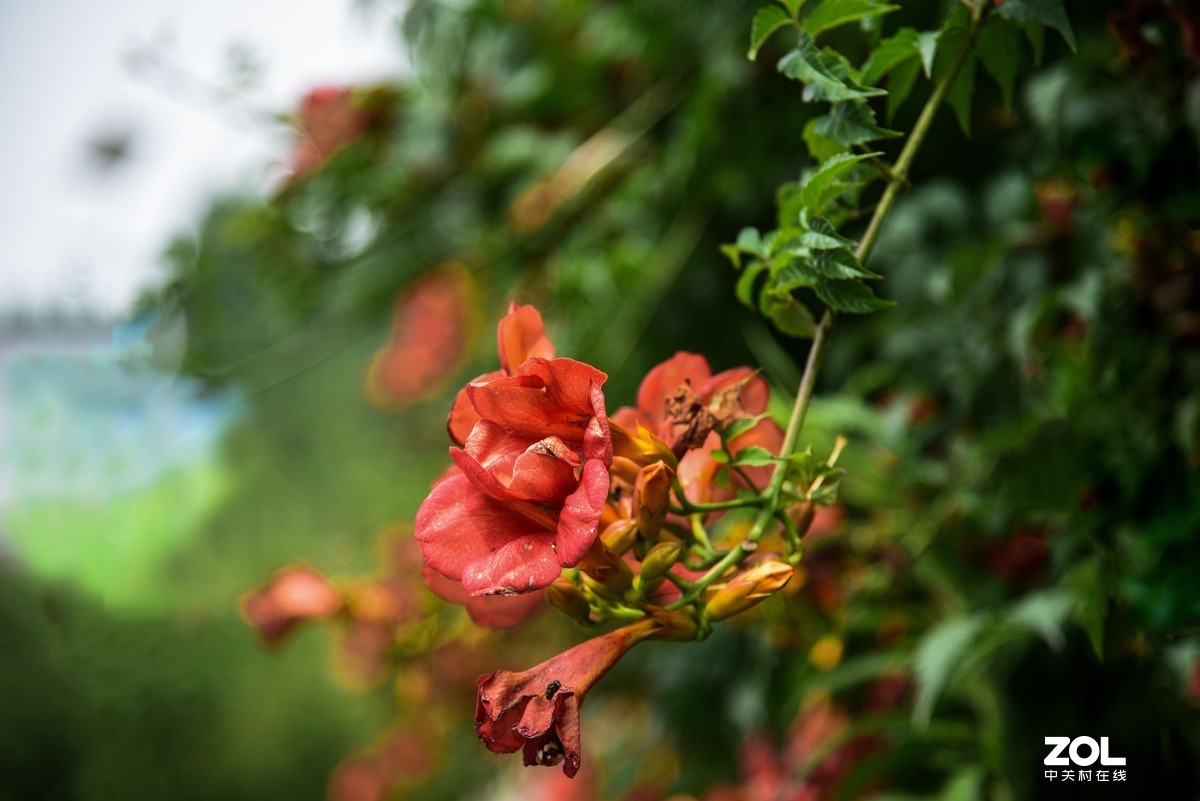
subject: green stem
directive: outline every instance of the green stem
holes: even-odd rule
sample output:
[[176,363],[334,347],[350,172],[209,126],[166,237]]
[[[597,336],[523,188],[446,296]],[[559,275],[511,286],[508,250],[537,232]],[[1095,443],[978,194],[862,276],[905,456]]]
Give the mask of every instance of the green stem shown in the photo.
[[961,48],[948,70],[936,84],[917,121],[914,128],[891,170],[890,179],[855,253],[860,263],[865,262],[873,250],[885,220],[900,193],[907,184],[909,171],[917,153],[924,141],[940,107],[971,53],[984,13],[982,9],[975,9]]

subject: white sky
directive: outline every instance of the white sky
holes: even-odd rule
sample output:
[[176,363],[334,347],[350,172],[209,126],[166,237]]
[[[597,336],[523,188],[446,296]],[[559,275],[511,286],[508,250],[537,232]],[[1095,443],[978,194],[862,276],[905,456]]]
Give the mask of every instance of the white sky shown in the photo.
[[[396,7],[379,1],[371,14],[355,11],[350,0],[0,0],[0,311],[85,311],[119,317],[139,292],[160,277],[159,255],[172,236],[194,224],[213,193],[238,188],[261,190],[269,187],[288,148],[287,131],[269,117],[292,108],[305,91],[315,85],[354,83],[393,75],[405,69],[395,21]],[[263,67],[251,91],[223,98],[220,87],[228,86],[233,47],[248,49]],[[131,133],[129,157],[107,173],[95,167],[90,143],[121,130]],[[170,67],[132,69],[130,55],[154,53]]]

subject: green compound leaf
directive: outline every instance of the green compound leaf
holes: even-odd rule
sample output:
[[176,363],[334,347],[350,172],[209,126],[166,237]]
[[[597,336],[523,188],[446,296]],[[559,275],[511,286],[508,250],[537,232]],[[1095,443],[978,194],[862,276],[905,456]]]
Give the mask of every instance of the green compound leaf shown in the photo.
[[1053,28],[1059,32],[1073,51],[1077,49],[1076,42],[1072,27],[1063,5],[1063,0],[1006,0],[997,10],[1001,17],[1018,22],[1033,22]]
[[842,101],[884,95],[886,90],[864,87],[849,76],[841,77],[836,73],[843,66],[836,55],[821,52],[807,33],[801,32],[799,45],[780,60],[777,70],[788,77],[805,83],[805,100]]
[[755,59],[759,50],[772,35],[781,28],[791,23],[791,18],[784,9],[776,5],[771,5],[760,8],[756,13],[752,24],[751,39],[747,57],[751,60]]
[[854,21],[876,17],[900,9],[898,5],[881,4],[871,0],[824,0],[800,23],[804,30],[814,37],[820,33]]
[[854,314],[864,314],[895,305],[893,302],[880,299],[866,284],[856,280],[831,280],[814,287],[819,298],[835,311]]

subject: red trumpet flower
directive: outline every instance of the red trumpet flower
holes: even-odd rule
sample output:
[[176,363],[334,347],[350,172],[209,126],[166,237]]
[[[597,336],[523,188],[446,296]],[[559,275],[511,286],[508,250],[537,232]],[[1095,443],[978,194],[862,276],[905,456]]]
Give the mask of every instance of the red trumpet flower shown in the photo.
[[565,776],[574,777],[581,765],[581,751],[579,709],[587,692],[630,648],[656,631],[659,623],[647,618],[631,625],[587,641],[529,670],[519,673],[498,671],[479,677],[476,717],[476,732],[491,751],[510,754],[521,748],[525,765],[553,766],[562,762]]
[[[512,595],[544,588],[560,575],[562,568],[576,565],[596,539],[599,520],[608,493],[612,443],[601,386],[608,376],[588,365],[569,359],[526,355],[531,350],[552,350],[535,309],[513,306],[498,330],[502,372],[472,381],[459,396],[469,403],[471,416],[457,402],[449,424],[452,440],[461,435],[461,425],[476,417],[460,448],[449,449],[457,469],[437,482],[417,513],[414,532],[428,566],[449,579],[460,581],[469,595]],[[514,369],[514,359],[526,356]]]

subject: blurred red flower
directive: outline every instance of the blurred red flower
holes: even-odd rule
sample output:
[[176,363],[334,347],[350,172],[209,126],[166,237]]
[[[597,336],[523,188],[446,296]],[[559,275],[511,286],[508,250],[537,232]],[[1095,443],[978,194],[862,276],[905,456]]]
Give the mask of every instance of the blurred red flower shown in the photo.
[[372,402],[379,406],[390,407],[415,401],[438,387],[439,383],[455,372],[462,360],[471,329],[471,307],[472,285],[468,270],[462,264],[448,263],[438,267],[405,289],[396,302],[392,330],[388,343],[376,353],[367,375],[367,393]]
[[303,97],[294,117],[298,135],[289,161],[293,181],[318,170],[335,151],[358,138],[366,127],[368,115],[356,100],[352,89],[347,87],[321,86],[311,90]]
[[279,644],[296,626],[306,621],[329,618],[341,610],[343,603],[341,593],[319,572],[311,568],[297,566],[280,569],[267,583],[243,596],[241,603],[242,614],[246,621],[256,629],[262,641],[269,645]]

